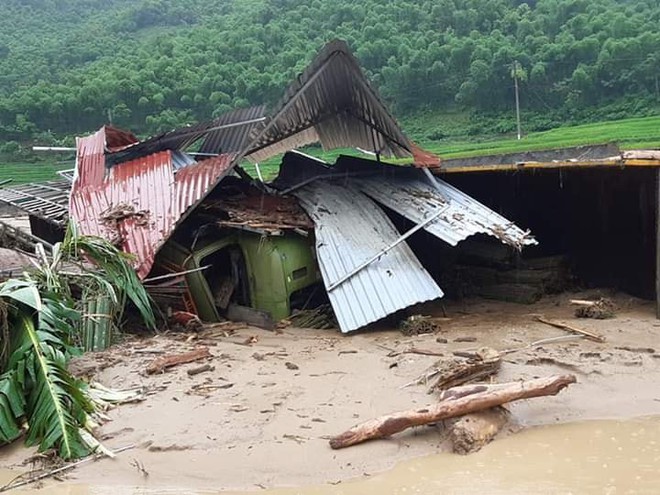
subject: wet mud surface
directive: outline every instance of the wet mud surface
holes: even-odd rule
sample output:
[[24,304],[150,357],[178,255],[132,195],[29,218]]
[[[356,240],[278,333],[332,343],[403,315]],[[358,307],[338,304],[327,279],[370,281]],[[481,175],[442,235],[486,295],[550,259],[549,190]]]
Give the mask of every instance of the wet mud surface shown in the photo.
[[[176,334],[130,339],[107,351],[86,356],[75,363],[77,370],[112,388],[144,387],[148,396],[140,403],[123,405],[108,412],[111,420],[100,429],[103,442],[109,448],[138,445],[115,458],[84,465],[64,477],[64,482],[48,481],[41,490],[43,494],[112,493],[191,493],[275,489],[274,493],[439,493],[529,493],[655,493],[650,486],[660,486],[660,418],[660,363],[660,322],[655,319],[654,304],[616,295],[617,317],[609,320],[576,319],[568,299],[593,297],[592,292],[547,298],[531,306],[477,300],[445,305],[447,316],[436,333],[407,337],[397,330],[378,328],[345,337],[336,331],[287,328],[280,334],[252,328],[203,336]],[[334,452],[327,440],[357,423],[383,414],[433,403],[424,385],[406,386],[438,360],[454,358],[453,353],[487,346],[499,350],[522,348],[535,341],[568,335],[565,331],[537,322],[538,314],[602,334],[608,340],[602,344],[582,339],[539,345],[506,355],[495,381],[500,382],[565,373],[575,373],[579,382],[556,396],[523,401],[509,406],[517,424],[479,452],[465,457],[449,453],[443,425],[419,427],[388,438]],[[158,357],[202,348],[209,347],[211,359],[177,366],[161,374],[147,375],[145,369]],[[19,444],[0,450],[1,482],[27,468],[22,463],[34,453]],[[432,305],[417,309],[419,313],[442,316],[441,306]],[[186,372],[208,362],[214,369],[191,376]],[[405,352],[412,348],[430,350],[443,357]]]

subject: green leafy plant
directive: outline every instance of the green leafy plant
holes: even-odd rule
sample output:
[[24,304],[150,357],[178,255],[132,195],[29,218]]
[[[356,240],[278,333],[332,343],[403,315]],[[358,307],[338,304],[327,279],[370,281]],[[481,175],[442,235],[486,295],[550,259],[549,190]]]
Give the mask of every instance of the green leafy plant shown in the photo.
[[[97,446],[83,430],[93,424],[91,418],[94,408],[87,385],[73,376],[67,368],[70,358],[80,353],[79,344],[83,318],[84,298],[101,294],[109,296],[112,301],[123,304],[129,298],[141,313],[146,324],[151,327],[156,324],[147,294],[130,265],[130,258],[99,238],[77,236],[71,227],[63,243],[54,246],[52,257],[47,257],[42,249],[38,251],[40,261],[30,273],[25,273],[22,279],[11,279],[0,285],[0,417],[0,445],[14,441],[27,429],[26,445],[39,445],[41,451],[55,448],[62,459],[77,458],[86,455]],[[82,296],[82,300],[73,296],[74,292]]]

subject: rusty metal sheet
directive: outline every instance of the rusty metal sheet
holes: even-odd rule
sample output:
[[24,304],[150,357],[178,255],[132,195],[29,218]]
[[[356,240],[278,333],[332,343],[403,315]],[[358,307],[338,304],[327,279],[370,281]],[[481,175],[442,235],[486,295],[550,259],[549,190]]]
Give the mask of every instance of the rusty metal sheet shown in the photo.
[[100,151],[103,147],[103,129],[93,135],[79,140],[78,167],[69,204],[71,218],[75,221],[81,234],[99,236],[117,244],[126,252],[135,255],[138,275],[142,278],[146,277],[153,265],[155,254],[172,233],[180,220],[189,208],[203,196],[211,186],[230,169],[235,155],[222,155],[190,165],[174,173],[171,151],[166,151],[115,166],[106,171],[105,162]]

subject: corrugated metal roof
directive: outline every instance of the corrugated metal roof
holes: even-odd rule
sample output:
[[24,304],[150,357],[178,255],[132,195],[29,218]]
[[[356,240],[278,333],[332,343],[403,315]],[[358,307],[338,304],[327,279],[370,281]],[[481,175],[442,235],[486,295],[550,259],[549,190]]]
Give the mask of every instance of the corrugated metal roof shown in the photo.
[[425,230],[453,246],[470,236],[481,233],[490,235],[518,249],[524,246],[538,244],[529,232],[525,232],[513,223],[454,187],[441,180],[435,179],[436,187],[422,175],[418,178],[410,177],[385,178],[381,176],[359,177],[352,179],[363,192],[375,200],[402,215],[417,224],[422,222],[441,209],[446,210],[438,218],[426,226]]
[[69,209],[71,218],[75,220],[82,234],[99,236],[119,244],[124,251],[135,255],[138,275],[143,279],[149,273],[156,253],[174,230],[177,224],[191,206],[205,194],[211,185],[228,172],[236,155],[223,155],[205,160],[180,169],[175,175],[170,151],[165,151],[118,165],[106,171],[102,154],[104,138],[104,133],[102,128],[97,134],[78,140],[78,157],[76,178],[73,185]]
[[218,154],[237,153],[244,150],[249,141],[249,135],[253,128],[263,120],[265,109],[264,105],[249,108],[230,111],[213,120],[181,128],[158,135],[116,152],[108,154],[107,163],[111,165],[133,160],[159,152],[167,150],[181,150],[185,149],[203,138],[199,153],[216,155]]
[[277,154],[308,144],[319,141],[326,149],[346,147],[356,147],[377,151],[385,156],[412,157],[412,146],[367,79],[345,42],[336,40],[327,44],[314,60],[287,90],[284,97],[273,112],[270,120],[253,131],[254,139],[247,154],[251,160],[260,161]]
[[386,164],[351,156],[340,156],[335,165],[331,167],[298,153],[287,153],[284,158],[279,174],[273,185],[282,190],[318,177],[332,178],[338,183],[355,186],[377,202],[395,211],[417,224],[422,223],[441,209],[443,214],[423,228],[453,246],[471,235],[482,233],[494,236],[503,242],[519,249],[524,246],[537,244],[530,233],[522,230],[513,223],[454,187],[416,168]]
[[[319,264],[326,287],[330,287],[361,264],[376,255],[400,237],[395,227],[380,208],[353,186],[344,187],[324,181],[319,181],[298,190],[295,194],[316,225],[316,247]],[[443,293],[406,243],[402,242],[342,284],[329,291],[329,297],[342,331],[347,332],[358,329],[414,304],[442,297]]]
[[16,207],[30,215],[38,217],[55,224],[61,226],[65,225],[68,219],[68,200],[70,187],[70,183],[65,180],[40,183],[32,183],[16,185],[11,187],[7,186],[0,189],[0,201],[4,202]]

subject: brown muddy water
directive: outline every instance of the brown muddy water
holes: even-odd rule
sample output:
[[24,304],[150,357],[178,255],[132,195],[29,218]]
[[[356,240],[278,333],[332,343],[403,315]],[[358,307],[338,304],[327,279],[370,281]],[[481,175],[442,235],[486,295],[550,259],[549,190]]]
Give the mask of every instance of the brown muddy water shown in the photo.
[[[446,494],[612,494],[660,494],[660,416],[621,421],[593,421],[531,428],[495,441],[480,452],[465,457],[446,453],[404,462],[388,472],[342,483],[298,488],[282,488],[257,492],[272,495],[292,495],[296,494],[317,495]],[[45,495],[148,495],[168,493],[208,494],[221,492],[186,488],[184,479],[179,487],[150,487],[147,480],[145,486],[133,487],[121,485],[121,480],[105,480],[94,486],[75,484],[75,472],[67,482],[50,482],[39,490],[17,490],[10,493],[37,493]],[[7,482],[15,473],[0,470],[0,482]]]

